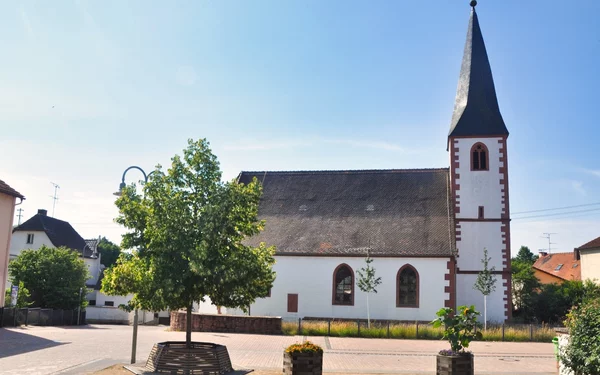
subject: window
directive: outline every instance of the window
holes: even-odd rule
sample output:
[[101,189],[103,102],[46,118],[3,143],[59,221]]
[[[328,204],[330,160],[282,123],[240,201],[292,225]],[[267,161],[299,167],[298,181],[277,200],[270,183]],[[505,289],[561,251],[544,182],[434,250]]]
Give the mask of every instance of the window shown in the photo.
[[291,313],[297,313],[298,311],[298,294],[288,294],[287,307],[287,311]]
[[555,271],[559,271],[563,266],[563,264],[558,264],[555,269]]
[[104,304],[104,306],[114,306],[114,301],[105,301]]
[[33,244],[34,238],[34,234],[30,233],[31,234],[27,234],[27,240],[26,244]]
[[354,275],[352,269],[346,264],[340,264],[335,270],[333,274],[333,298],[332,305],[347,305],[352,306],[354,303]]
[[398,272],[397,277],[397,307],[418,307],[419,303],[419,275],[415,268],[408,264],[402,267]]
[[91,306],[96,306],[96,300],[89,300],[88,305]]
[[471,152],[472,157],[471,164],[471,170],[476,171],[481,170],[479,171],[489,170],[488,155],[488,150],[486,146],[482,143],[477,143],[472,147]]
[[478,211],[478,219],[484,219],[484,206],[479,206]]
[[574,263],[576,264],[573,264],[572,268],[574,268],[578,267],[578,263]]

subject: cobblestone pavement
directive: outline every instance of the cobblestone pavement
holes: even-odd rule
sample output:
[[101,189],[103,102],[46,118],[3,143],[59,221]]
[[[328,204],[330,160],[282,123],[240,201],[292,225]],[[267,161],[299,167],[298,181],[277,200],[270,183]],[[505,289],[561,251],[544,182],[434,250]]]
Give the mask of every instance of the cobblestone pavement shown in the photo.
[[[406,374],[435,374],[435,353],[447,345],[439,341],[342,338],[277,336],[194,332],[192,337],[193,341],[207,341],[226,345],[235,368],[246,368],[278,372],[282,367],[282,350],[292,343],[308,339],[320,345],[325,349],[324,370],[330,373],[359,374],[391,373]],[[90,373],[117,363],[128,363],[130,359],[132,327],[127,326],[91,325],[86,327],[33,327],[0,329],[0,374],[81,374]],[[539,343],[475,342],[470,346],[475,355],[475,369],[477,374],[556,374],[556,366],[551,343]],[[167,340],[176,341],[185,339],[184,332],[170,332],[163,326],[154,327],[141,326],[139,330],[137,357],[138,363],[145,361],[154,343]]]

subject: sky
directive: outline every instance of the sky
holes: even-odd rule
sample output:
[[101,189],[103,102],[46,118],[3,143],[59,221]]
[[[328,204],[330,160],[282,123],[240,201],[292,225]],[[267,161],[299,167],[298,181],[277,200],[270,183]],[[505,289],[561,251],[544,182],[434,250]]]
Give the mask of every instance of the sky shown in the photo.
[[[0,178],[25,195],[23,222],[44,207],[52,215],[54,183],[59,185],[54,217],[68,221],[86,239],[103,235],[118,243],[124,230],[112,221],[117,215],[113,194],[118,188],[124,169],[136,164],[148,172],[158,163],[168,167],[171,157],[186,147],[187,139],[207,138],[220,161],[225,179],[233,179],[241,170],[303,170],[427,168],[448,167],[447,140],[470,11],[469,0],[389,1],[320,0],[129,1],[5,1],[0,1],[0,71]],[[477,9],[494,76],[501,111],[510,133],[508,144],[512,254],[523,244],[535,251],[549,247],[543,233],[552,233],[553,251],[568,252],[600,235],[600,156],[598,123],[600,75],[600,4],[597,0],[563,1],[533,0],[480,0]],[[126,177],[128,184],[142,179],[141,173],[132,170]],[[579,205],[571,209],[527,212]]]

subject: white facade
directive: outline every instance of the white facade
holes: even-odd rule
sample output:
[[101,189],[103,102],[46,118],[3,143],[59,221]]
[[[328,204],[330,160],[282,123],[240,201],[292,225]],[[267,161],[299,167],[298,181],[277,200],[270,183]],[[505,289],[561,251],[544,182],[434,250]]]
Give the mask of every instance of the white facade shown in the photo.
[[[257,300],[250,308],[252,316],[280,316],[286,319],[296,319],[300,317],[341,318],[366,319],[367,315],[366,293],[361,292],[357,285],[357,271],[366,266],[363,257],[350,257],[276,256],[276,263],[273,268],[276,273],[276,278],[270,297]],[[373,266],[376,270],[376,274],[382,281],[377,294],[371,293],[369,297],[371,319],[392,320],[431,320],[435,318],[435,314],[445,303],[450,295],[444,291],[448,283],[444,277],[448,273],[447,264],[449,258],[374,258]],[[398,270],[407,263],[417,270],[419,277],[419,307],[396,307],[396,281]],[[354,306],[333,305],[333,272],[341,264],[348,264],[354,272]],[[288,294],[298,294],[298,313],[287,312],[287,302]]]
[[600,249],[588,249],[584,250],[580,250],[580,254],[581,278],[583,281],[587,280],[591,280],[596,282],[600,282]]
[[[477,275],[482,269],[483,250],[487,249],[490,260],[488,267],[496,270],[496,290],[487,299],[487,317],[489,321],[502,322],[511,317],[510,297],[510,277],[507,264],[510,260],[509,216],[506,141],[505,137],[473,138],[450,138],[451,174],[455,210],[457,263],[456,278],[456,305],[474,305],[483,313],[483,295],[473,288]],[[472,148],[479,143],[485,145],[487,156],[487,170],[472,170]]]

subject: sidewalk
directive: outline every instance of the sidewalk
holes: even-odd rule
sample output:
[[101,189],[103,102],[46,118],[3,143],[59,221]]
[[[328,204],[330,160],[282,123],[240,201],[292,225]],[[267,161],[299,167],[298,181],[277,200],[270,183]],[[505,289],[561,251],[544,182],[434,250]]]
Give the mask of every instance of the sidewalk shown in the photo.
[[[292,343],[309,339],[324,348],[324,372],[334,374],[435,374],[435,354],[448,345],[441,341],[312,337],[298,336],[278,336],[193,332],[193,341],[213,342],[226,345],[235,368],[255,369],[255,375],[280,373],[283,361],[283,349]],[[36,327],[0,329],[0,374],[79,374],[92,373],[116,364],[130,363],[132,327],[126,326],[93,325],[85,328],[71,327]],[[475,370],[477,374],[556,374],[556,364],[551,343],[473,342],[470,348],[475,355]],[[185,332],[167,332],[165,326],[153,327],[143,326],[139,328],[137,362],[144,364],[154,342],[184,340]]]

